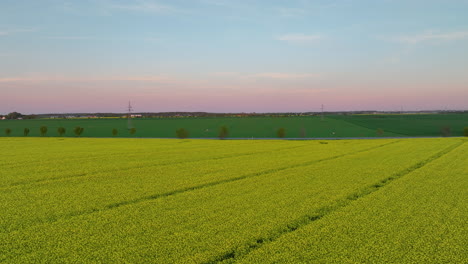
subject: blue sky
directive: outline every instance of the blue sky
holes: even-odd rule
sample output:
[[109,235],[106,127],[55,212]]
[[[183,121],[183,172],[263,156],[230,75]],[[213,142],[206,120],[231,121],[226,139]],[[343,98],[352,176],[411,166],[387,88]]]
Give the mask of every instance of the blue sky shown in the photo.
[[0,0],[0,113],[15,111],[30,113],[57,112],[122,112],[129,99],[133,102],[136,111],[190,111],[237,112],[316,111],[322,103],[329,110],[399,110],[444,109],[468,109],[468,0],[424,1],[409,0],[339,1],[246,1],[204,0],[182,1],[136,0],[90,0],[74,1],[52,0],[33,1],[19,0]]

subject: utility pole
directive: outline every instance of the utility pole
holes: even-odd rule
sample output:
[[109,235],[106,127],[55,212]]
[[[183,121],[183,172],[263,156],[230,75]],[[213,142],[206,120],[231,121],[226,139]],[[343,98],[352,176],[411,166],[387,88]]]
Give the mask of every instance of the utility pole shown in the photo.
[[131,114],[133,110],[132,106],[131,105],[130,101],[129,100],[128,109],[128,128],[129,130],[133,128],[134,128],[132,122],[131,118]]

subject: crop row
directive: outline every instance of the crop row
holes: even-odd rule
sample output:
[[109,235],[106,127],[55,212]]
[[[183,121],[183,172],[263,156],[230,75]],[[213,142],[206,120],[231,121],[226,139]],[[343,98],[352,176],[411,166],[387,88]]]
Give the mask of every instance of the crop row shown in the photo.
[[266,174],[296,166],[305,166],[321,160],[371,149],[395,142],[390,140],[382,142],[373,141],[368,144],[358,144],[346,147],[346,141],[327,144],[321,144],[311,141],[307,147],[287,149],[282,151],[271,151],[249,155],[238,156],[216,161],[210,160],[195,161],[190,163],[183,163],[135,168],[126,171],[119,166],[115,169],[73,178],[67,177],[62,180],[44,181],[37,184],[6,188],[0,195],[2,202],[0,209],[7,215],[0,220],[0,230],[7,231],[14,230],[38,222],[53,221],[64,216],[75,215],[100,210],[113,205],[142,200],[149,198],[209,185]]
[[[63,144],[60,146],[66,150],[48,151],[47,141],[42,144],[43,150],[37,150],[33,152],[43,159],[39,162],[30,164],[25,161],[23,164],[16,166],[4,166],[0,172],[0,186],[4,187],[38,181],[57,178],[75,177],[77,175],[85,175],[107,171],[116,171],[143,167],[148,166],[158,166],[168,164],[176,164],[184,162],[191,162],[203,160],[211,160],[219,158],[228,158],[243,155],[248,155],[273,151],[281,151],[284,149],[291,149],[308,145],[301,142],[291,142],[291,144],[284,144],[287,142],[277,142],[267,145],[252,142],[252,144],[242,144],[231,146],[232,142],[225,144],[224,146],[211,141],[204,145],[199,145],[191,146],[191,142],[180,141],[179,145],[168,147],[160,147],[157,140],[150,140],[150,144],[146,146],[141,145],[148,142],[140,140],[138,148],[130,144],[121,144],[114,140],[115,143],[109,142],[110,145],[116,144],[120,144],[122,149],[129,149],[129,155],[114,155],[112,149],[109,150],[107,156],[101,157],[97,157],[87,154],[86,150],[92,153],[95,149],[106,148],[98,146],[83,146],[80,150],[81,154],[81,158],[68,158],[68,154],[74,152],[67,149],[68,145],[76,144],[80,141],[73,140],[67,145]],[[20,148],[15,151],[22,151]]]
[[259,248],[248,255],[235,261],[241,263],[384,263],[465,263],[467,259],[468,231],[467,225],[468,213],[468,168],[467,143],[463,146],[416,171],[376,192],[356,201],[351,205],[336,211],[308,225]]
[[220,142],[216,141],[192,140],[184,140],[178,141],[175,145],[173,140],[165,140],[161,139],[155,140],[127,139],[123,141],[119,139],[90,139],[82,140],[70,138],[32,138],[28,139],[16,138],[0,138],[0,142],[6,157],[0,161],[0,165],[4,166],[10,164],[14,166],[19,165],[31,164],[31,162],[55,162],[74,158],[93,157],[102,157],[126,154],[129,156],[140,155],[144,152],[151,154],[182,148],[191,151],[199,150],[205,152],[217,146],[216,150],[221,150],[233,147],[237,149],[245,147],[248,149],[273,149],[282,146],[302,145],[304,142],[297,141],[293,142],[279,141],[272,141],[271,144],[267,144],[263,141],[252,141],[246,140],[233,142],[229,141]]
[[[400,173],[433,156],[443,150],[459,144],[458,140],[408,140],[335,159],[269,173],[258,177],[250,177],[209,187],[107,209],[70,218],[64,218],[57,221],[28,226],[14,232],[0,234],[0,255],[4,261],[13,262],[113,262],[143,262],[147,260],[158,263],[196,263],[213,261],[232,252],[241,253],[259,240],[266,239],[284,231],[291,224],[307,215],[313,214],[382,181]],[[247,163],[235,163],[238,169],[234,173],[241,173],[248,168]],[[123,191],[123,188],[113,189],[114,183],[103,189],[110,193]],[[275,160],[286,157],[280,155]],[[263,163],[258,159],[257,164]]]

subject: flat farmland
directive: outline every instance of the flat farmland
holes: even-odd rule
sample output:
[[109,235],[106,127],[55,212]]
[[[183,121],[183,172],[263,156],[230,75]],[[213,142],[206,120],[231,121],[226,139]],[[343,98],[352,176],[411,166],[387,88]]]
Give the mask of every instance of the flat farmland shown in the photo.
[[468,145],[463,138],[349,140],[330,141],[222,140],[24,138],[0,138],[2,149],[0,164],[0,262],[11,263],[330,263],[378,263],[386,262],[409,263],[461,263],[467,260],[468,178]]
[[[418,137],[463,136],[463,129],[468,126],[468,114],[459,114],[393,115],[327,115],[323,120],[318,116],[261,117],[238,117],[198,118],[135,118],[131,120],[136,130],[136,134],[130,134],[128,128],[128,122],[126,118],[72,119],[41,119],[19,120],[0,120],[0,137],[9,136],[5,133],[9,128],[10,136],[24,137],[24,128],[30,129],[28,137],[41,137],[40,127],[47,126],[47,132],[43,137],[59,137],[58,128],[62,127],[66,129],[62,137],[75,137],[73,129],[78,126],[84,128],[82,137],[111,137],[126,138],[130,137],[157,138],[176,138],[176,130],[182,128],[187,130],[190,138],[217,138],[220,126],[226,126],[229,131],[228,137],[235,138],[276,138],[278,129],[283,127],[286,131],[285,138],[335,138],[358,137]],[[117,129],[117,136],[112,134],[113,129]]]

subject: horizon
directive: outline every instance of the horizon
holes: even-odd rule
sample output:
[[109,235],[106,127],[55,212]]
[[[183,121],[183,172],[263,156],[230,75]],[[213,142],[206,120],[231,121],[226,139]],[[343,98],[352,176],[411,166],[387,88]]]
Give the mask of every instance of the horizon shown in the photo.
[[[392,113],[408,114],[409,113],[428,113],[437,112],[437,114],[467,112],[468,109],[463,110],[443,109],[425,109],[421,110],[391,110],[387,111],[379,110],[354,110],[332,111],[324,111],[323,114],[343,113],[366,112],[374,112],[379,114]],[[188,112],[184,111],[179,111],[147,112],[132,111],[131,114],[157,114],[180,113],[191,113],[214,114],[227,114],[225,115],[234,114],[257,114],[261,115],[276,114],[319,114],[323,112],[318,111],[292,112],[294,111],[280,112],[217,112],[195,111]],[[124,116],[128,115],[128,112],[62,112],[28,113],[23,113],[17,112],[24,116],[29,115],[67,115],[84,114],[88,115],[95,114],[101,115],[103,114],[124,115]],[[0,116],[5,116],[11,113],[0,113]]]
[[81,1],[55,0],[36,1],[30,0],[5,0],[0,6],[0,113],[124,113],[129,99],[135,107],[135,112],[279,113],[292,112],[320,112],[321,104],[325,105],[325,112],[364,111],[435,111],[466,111],[468,107],[468,64],[468,1],[417,0],[405,1],[372,0],[356,1],[299,0],[289,1],[252,1],[198,0],[186,1],[128,0],[89,0]]

